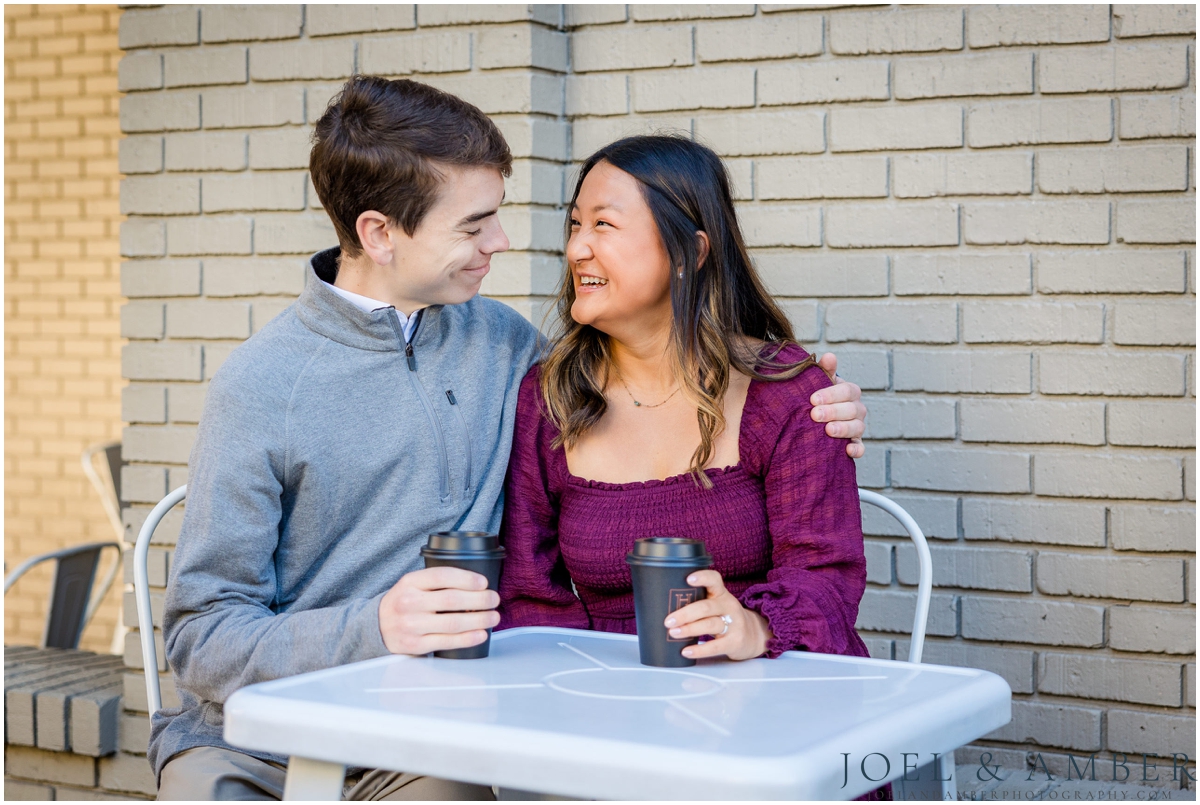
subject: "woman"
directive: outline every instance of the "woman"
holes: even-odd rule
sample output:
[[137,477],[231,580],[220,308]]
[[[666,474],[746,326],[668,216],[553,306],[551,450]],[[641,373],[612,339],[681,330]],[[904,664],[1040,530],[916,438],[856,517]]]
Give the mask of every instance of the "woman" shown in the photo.
[[810,418],[810,396],[831,381],[792,337],[790,325],[755,275],[739,230],[724,167],[713,151],[682,137],[642,136],[623,139],[594,154],[583,166],[571,205],[567,250],[568,270],[557,299],[563,333],[521,385],[502,530],[508,552],[501,584],[501,628],[544,624],[636,634],[631,580],[625,557],[636,538],[663,535],[702,539],[714,558],[714,568],[693,573],[688,583],[707,588],[709,597],[677,611],[665,622],[673,637],[713,636],[683,651],[689,657],[769,658],[789,649],[867,656],[854,625],[866,578],[854,465],[844,446]]

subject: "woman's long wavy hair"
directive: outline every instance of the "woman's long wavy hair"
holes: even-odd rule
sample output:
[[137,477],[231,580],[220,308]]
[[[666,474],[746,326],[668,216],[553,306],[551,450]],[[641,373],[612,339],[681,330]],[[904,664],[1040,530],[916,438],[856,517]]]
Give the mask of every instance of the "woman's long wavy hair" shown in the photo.
[[[816,364],[812,355],[797,364],[776,361],[784,346],[795,341],[790,324],[764,287],[753,267],[738,224],[725,165],[711,149],[681,136],[660,134],[626,137],[599,150],[583,164],[570,206],[574,207],[585,177],[599,162],[606,162],[638,179],[670,261],[671,333],[672,370],[684,396],[696,406],[701,440],[688,468],[699,485],[710,489],[711,481],[703,471],[713,456],[715,439],[724,429],[723,401],[729,385],[731,367],[757,380],[785,380]],[[605,333],[574,321],[570,313],[576,297],[574,278],[568,265],[556,297],[558,331],[541,363],[540,387],[549,418],[561,430],[554,446],[572,447],[606,412],[605,392],[613,369],[609,338]],[[700,246],[697,231],[706,232],[711,248],[700,266]],[[773,346],[761,351],[751,345],[757,340]],[[569,219],[565,237],[571,237]]]

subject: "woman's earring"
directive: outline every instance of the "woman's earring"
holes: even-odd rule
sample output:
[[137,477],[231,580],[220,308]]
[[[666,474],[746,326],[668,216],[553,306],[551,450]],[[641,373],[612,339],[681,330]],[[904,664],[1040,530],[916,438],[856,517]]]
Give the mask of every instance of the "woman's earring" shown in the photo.
[[683,277],[683,273],[681,270],[678,274],[678,276],[681,280]]

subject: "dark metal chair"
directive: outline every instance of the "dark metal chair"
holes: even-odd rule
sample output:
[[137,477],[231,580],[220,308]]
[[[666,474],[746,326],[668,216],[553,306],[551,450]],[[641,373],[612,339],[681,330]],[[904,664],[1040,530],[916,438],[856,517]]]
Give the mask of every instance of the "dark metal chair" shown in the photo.
[[[4,588],[5,595],[19,578],[35,566],[50,560],[56,560],[55,574],[49,598],[49,608],[41,644],[45,648],[77,649],[83,631],[107,593],[121,568],[123,546],[119,541],[88,543],[42,554],[28,559],[5,577]],[[124,530],[120,515],[121,451],[120,441],[90,446],[81,455],[83,471],[96,489],[118,540],[122,539]],[[97,595],[93,596],[92,591],[104,548],[116,549],[116,557],[104,578]],[[102,454],[104,459],[97,470],[96,457]],[[125,636],[122,632],[119,636],[122,643]]]
[[[83,631],[110,587],[121,565],[121,544],[116,542],[95,542],[46,553],[28,559],[4,578],[4,593],[8,591],[19,578],[36,565],[52,560],[56,561],[55,575],[49,598],[50,603],[44,632],[40,645],[45,648],[77,649]],[[117,555],[101,586],[100,593],[93,598],[91,594],[102,551],[106,548],[115,548]]]

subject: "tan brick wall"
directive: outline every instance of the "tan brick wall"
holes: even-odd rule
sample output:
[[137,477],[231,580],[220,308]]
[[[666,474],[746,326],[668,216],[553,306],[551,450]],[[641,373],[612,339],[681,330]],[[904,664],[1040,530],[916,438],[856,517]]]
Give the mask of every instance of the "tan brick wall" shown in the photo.
[[[115,538],[97,495],[81,471],[79,453],[91,443],[120,438],[119,225],[117,142],[119,138],[117,81],[119,11],[116,6],[5,5],[5,561],[9,568],[31,555],[83,542]],[[35,643],[41,638],[50,574],[48,567],[27,576],[5,599],[5,643]],[[118,619],[119,589],[114,589],[86,633],[81,647],[107,652]]]
[[[1015,692],[1014,722],[986,740],[1007,768],[1022,767],[1025,750],[1167,752],[1194,747],[1195,523],[1195,11],[1193,6],[1118,6],[422,5],[382,7],[172,7],[129,10],[122,21],[123,168],[131,177],[122,191],[125,310],[126,439],[142,467],[128,520],[135,526],[148,504],[181,479],[206,380],[230,350],[298,292],[303,255],[334,240],[304,176],[306,134],[340,80],[354,70],[413,76],[462,95],[495,116],[518,156],[502,216],[515,251],[496,260],[484,290],[536,316],[560,269],[562,206],[573,162],[623,134],[670,127],[704,140],[725,156],[738,192],[742,222],[759,267],[807,344],[839,353],[845,375],[863,385],[871,412],[867,456],[858,463],[860,485],[884,490],[906,506],[934,539],[935,587],[927,660],[988,668],[1006,677]],[[859,623],[876,655],[904,659],[915,590],[912,552],[894,527],[871,509],[866,517],[870,582]],[[163,536],[162,569],[177,525]]]

